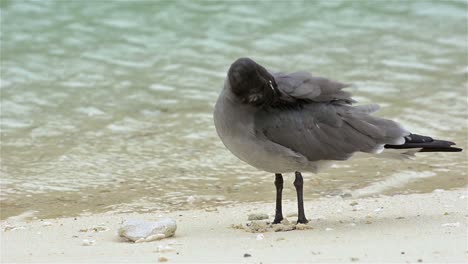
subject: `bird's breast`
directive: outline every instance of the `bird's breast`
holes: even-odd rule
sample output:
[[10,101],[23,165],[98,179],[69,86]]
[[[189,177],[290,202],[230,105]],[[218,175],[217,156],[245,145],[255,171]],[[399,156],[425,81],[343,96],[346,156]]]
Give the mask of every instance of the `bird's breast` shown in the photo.
[[228,100],[220,98],[215,106],[214,117],[214,121],[217,132],[224,145],[237,157],[241,160],[259,169],[273,173],[288,172],[298,170],[306,160],[303,156],[268,140],[261,132],[255,130],[254,112],[250,109],[234,104]]

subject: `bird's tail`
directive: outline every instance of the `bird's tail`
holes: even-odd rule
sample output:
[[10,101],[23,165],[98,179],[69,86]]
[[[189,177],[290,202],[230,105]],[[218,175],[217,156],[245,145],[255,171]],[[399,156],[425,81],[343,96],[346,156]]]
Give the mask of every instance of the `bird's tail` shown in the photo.
[[437,140],[430,137],[415,134],[411,134],[405,137],[405,143],[400,145],[387,145],[383,146],[387,149],[420,149],[419,152],[459,152],[463,149],[451,146],[456,144],[450,141],[441,140]]

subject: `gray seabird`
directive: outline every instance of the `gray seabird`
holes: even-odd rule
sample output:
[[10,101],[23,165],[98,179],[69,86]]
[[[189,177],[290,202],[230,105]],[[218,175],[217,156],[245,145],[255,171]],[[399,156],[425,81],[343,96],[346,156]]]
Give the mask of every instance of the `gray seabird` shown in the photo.
[[422,152],[459,152],[460,148],[451,147],[455,143],[410,133],[394,121],[370,115],[380,108],[376,105],[352,106],[353,100],[350,93],[342,90],[347,85],[321,77],[316,77],[307,72],[283,73],[272,73],[249,58],[240,58],[231,65],[222,91],[217,101],[214,112],[214,120],[217,132],[225,146],[236,156],[243,161],[259,169],[275,174],[276,198],[276,210],[274,223],[279,223],[283,219],[281,202],[283,185],[282,173],[295,172],[294,185],[296,189],[298,202],[298,223],[307,223],[303,206],[303,179],[300,171],[317,172],[318,168],[328,161],[348,160],[355,152],[379,153],[386,149],[411,149]]

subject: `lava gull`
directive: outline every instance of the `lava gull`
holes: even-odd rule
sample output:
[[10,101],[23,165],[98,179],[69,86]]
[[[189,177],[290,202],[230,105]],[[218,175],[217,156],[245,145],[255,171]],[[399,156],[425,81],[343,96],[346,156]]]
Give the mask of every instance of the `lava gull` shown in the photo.
[[298,223],[307,223],[303,205],[303,182],[302,171],[316,173],[326,162],[346,160],[358,152],[372,153],[376,154],[393,149],[408,150],[424,152],[457,152],[463,149],[452,147],[453,142],[433,139],[430,137],[413,134],[394,121],[374,116],[371,114],[379,109],[378,105],[353,106],[354,101],[349,92],[342,90],[348,85],[321,77],[316,77],[307,72],[300,71],[288,74],[271,72],[249,58],[240,58],[230,66],[225,83],[215,106],[214,121],[217,132],[224,145],[238,158],[256,168],[275,174],[276,198],[276,211],[273,223],[280,223],[283,219],[281,202],[282,198],[283,180],[282,173],[295,172],[294,185],[297,193],[298,207]]

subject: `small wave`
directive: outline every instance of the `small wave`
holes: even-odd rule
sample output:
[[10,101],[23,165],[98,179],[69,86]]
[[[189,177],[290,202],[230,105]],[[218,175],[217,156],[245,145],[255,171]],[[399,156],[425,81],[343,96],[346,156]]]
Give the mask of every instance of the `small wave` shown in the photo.
[[166,85],[160,84],[151,84],[149,87],[150,90],[157,91],[174,91],[175,89],[174,87]]
[[387,178],[382,181],[377,182],[373,183],[368,186],[354,191],[353,197],[356,196],[356,197],[365,196],[376,194],[380,194],[390,189],[401,188],[413,181],[420,179],[432,177],[438,175],[434,172],[430,171],[404,171],[398,172],[393,174]]

